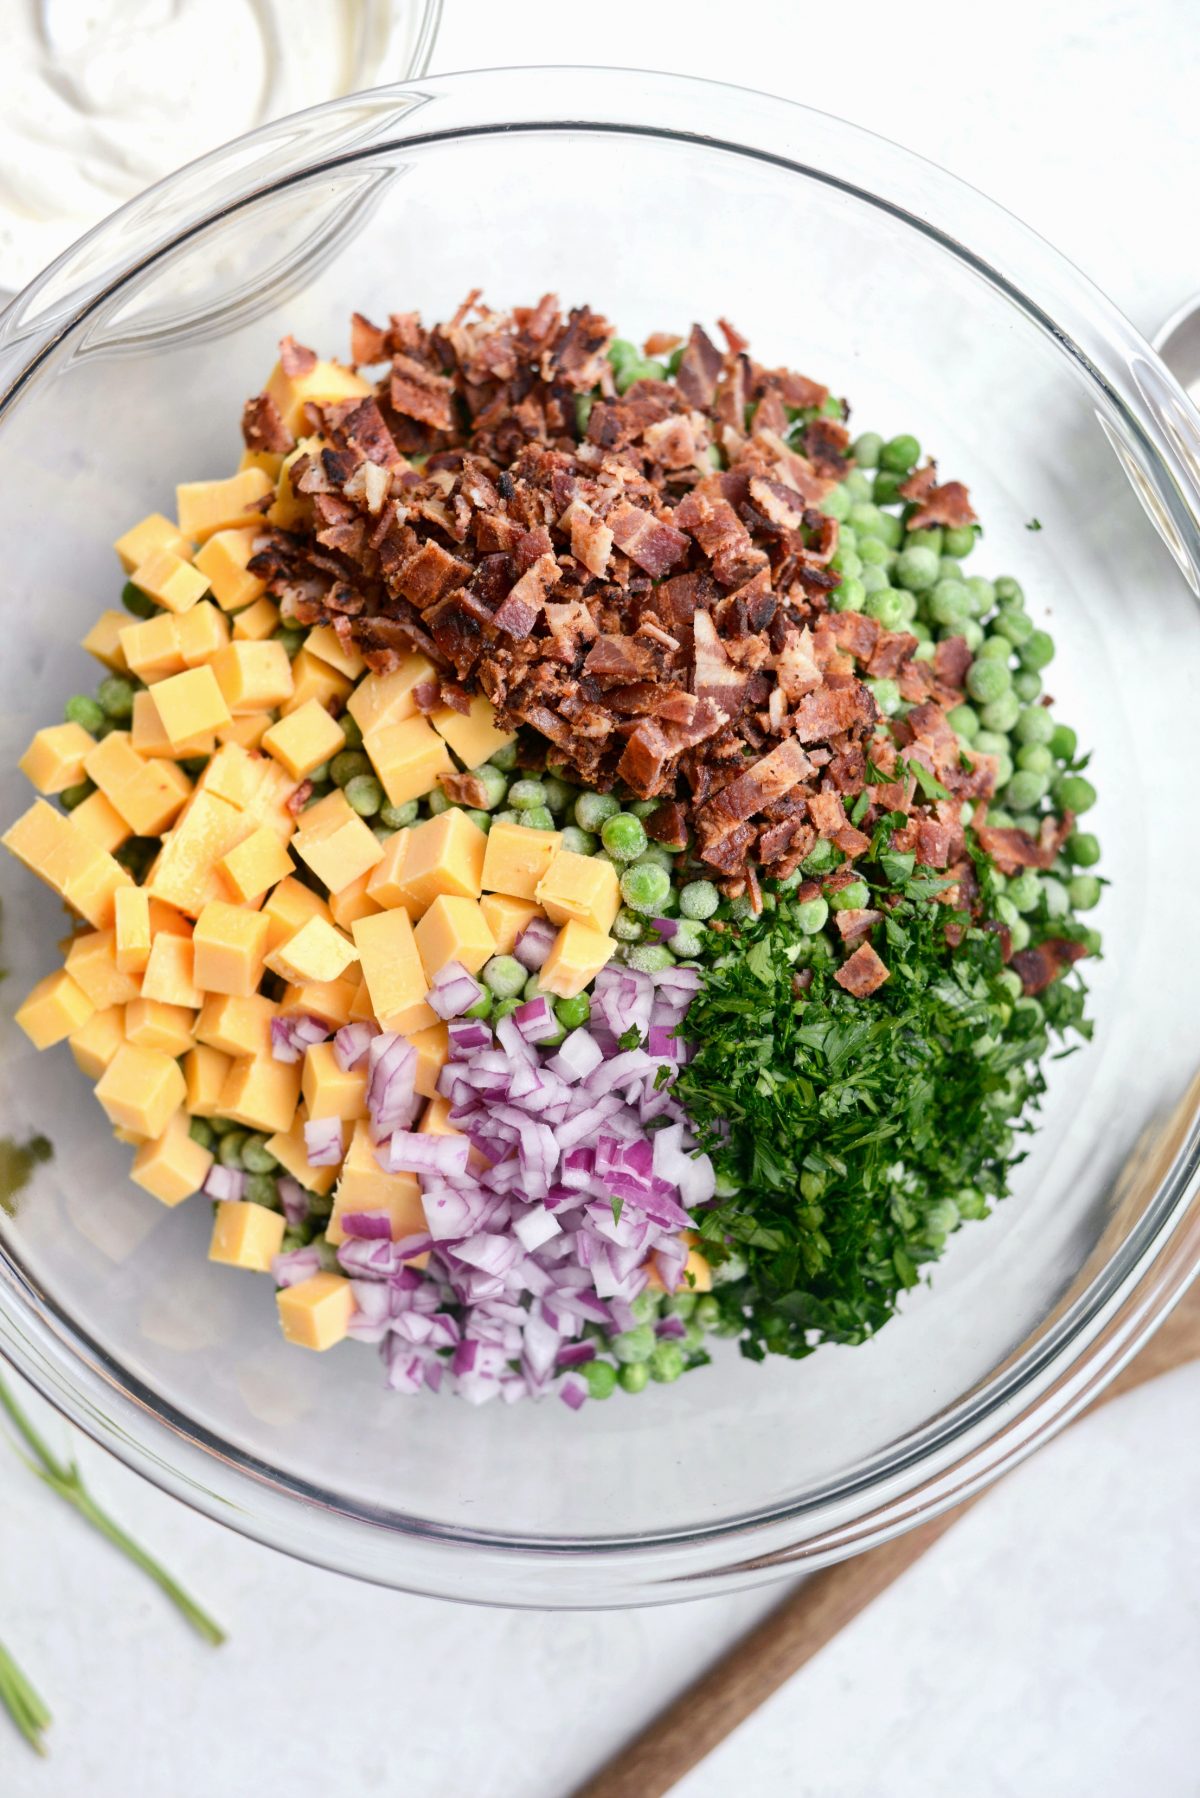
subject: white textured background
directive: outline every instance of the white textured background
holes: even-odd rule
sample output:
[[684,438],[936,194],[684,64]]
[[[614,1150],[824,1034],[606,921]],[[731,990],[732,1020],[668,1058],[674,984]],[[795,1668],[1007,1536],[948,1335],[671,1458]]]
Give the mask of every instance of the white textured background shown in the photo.
[[[195,1641],[148,1587],[10,1458],[0,1454],[0,1635],[21,1659],[55,1710],[52,1760],[39,1765],[0,1722],[0,1794],[12,1798],[259,1798],[263,1794],[469,1798],[558,1798],[773,1600],[765,1593],[664,1611],[568,1617],[465,1610],[371,1590],[282,1560],[182,1510],[87,1446],[82,1457],[101,1495],[231,1627],[232,1642],[217,1654]],[[995,1493],[684,1785],[678,1798],[1190,1798],[1200,1791],[1200,1508],[1200,1368],[1191,1368],[1088,1419]],[[858,0],[849,34],[845,7],[775,0],[571,6],[567,0],[448,0],[435,70],[541,61],[663,66],[773,90],[844,115],[946,165],[1022,216],[1088,271],[1146,332],[1200,283],[1196,195],[1200,145],[1200,11],[1195,0],[1008,0],[985,9],[977,0]]]

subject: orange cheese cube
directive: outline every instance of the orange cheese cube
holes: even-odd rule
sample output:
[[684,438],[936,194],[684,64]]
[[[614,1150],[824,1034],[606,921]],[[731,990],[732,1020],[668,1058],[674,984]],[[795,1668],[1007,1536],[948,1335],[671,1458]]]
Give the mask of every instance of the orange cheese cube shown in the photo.
[[97,1010],[95,1003],[67,970],[58,970],[37,983],[15,1014],[17,1024],[37,1049],[42,1050],[68,1038],[85,1027]]
[[282,452],[259,451],[247,448],[243,451],[238,463],[239,470],[252,467],[263,469],[273,481],[277,479],[284,459]]
[[307,805],[301,814],[298,829],[314,834],[325,834],[339,827],[351,817],[355,815],[341,789],[332,791],[319,800],[313,801]]
[[472,974],[476,973],[495,952],[495,940],[475,899],[442,895],[434,900],[415,927],[414,934],[421,960],[430,985],[436,974],[450,962],[458,962]]
[[330,917],[329,907],[322,898],[296,878],[290,876],[280,881],[266,902],[261,915],[270,921],[268,948],[272,950],[292,936],[309,917]]
[[160,613],[148,619],[125,625],[119,633],[120,645],[129,670],[139,678],[150,682],[183,670],[185,664],[180,639],[178,622],[172,614]]
[[261,531],[261,524],[219,531],[211,535],[195,557],[195,566],[207,579],[215,599],[223,611],[232,612],[256,602],[265,589],[265,581],[247,572],[247,565],[254,552],[254,544]]
[[258,1055],[235,1060],[227,1076],[219,1098],[219,1114],[255,1130],[267,1133],[286,1131],[291,1125],[299,1098],[301,1073],[300,1065],[281,1062],[272,1057]]
[[316,459],[328,442],[319,435],[301,436],[294,449],[284,456],[276,479],[274,497],[266,515],[268,523],[288,531],[301,531],[307,529],[312,520],[312,501],[294,486],[291,478],[293,470],[302,457],[310,456]]
[[125,1043],[120,1047],[96,1085],[96,1096],[113,1124],[150,1140],[163,1134],[173,1113],[182,1105],[185,1097],[185,1085],[183,1075],[176,1061],[162,1052]]
[[471,699],[469,712],[466,716],[448,706],[440,706],[429,714],[429,721],[467,768],[476,768],[515,740],[516,733],[503,731],[496,726],[492,704],[485,695],[477,695]]
[[605,935],[610,929],[622,903],[616,868],[606,860],[559,849],[536,889],[535,896],[552,922],[561,925],[574,918]]
[[354,1120],[366,1116],[366,1096],[367,1072],[365,1060],[360,1066],[347,1072],[339,1067],[331,1043],[311,1045],[305,1053],[301,1083],[301,1090],[308,1116],[313,1119],[335,1117],[345,1120]]
[[286,1223],[283,1215],[259,1204],[240,1201],[218,1201],[207,1258],[215,1262],[258,1272],[268,1272],[274,1256],[280,1252]]
[[132,834],[130,827],[103,793],[95,791],[71,812],[71,827],[81,832],[98,848],[110,854],[124,844]]
[[289,877],[294,864],[291,857],[274,832],[263,825],[225,855],[218,864],[236,897],[244,902],[252,902],[280,882]]
[[140,982],[136,975],[122,972],[116,962],[114,929],[107,929],[78,935],[73,941],[66,957],[66,967],[72,978],[85,992],[95,1009],[105,1009],[112,1005],[123,1004],[139,996]]
[[228,623],[222,613],[209,601],[203,600],[175,621],[180,652],[185,667],[192,668],[207,665],[229,643],[230,635]]
[[294,685],[291,665],[282,642],[269,640],[265,642],[231,642],[214,656],[210,665],[232,714],[239,715],[277,707],[292,695]]
[[266,711],[261,711],[234,718],[231,723],[217,732],[219,743],[232,743],[247,750],[254,750],[259,748],[266,731],[274,720],[273,713]]
[[193,931],[192,921],[170,905],[152,897],[150,901],[150,920],[152,936],[162,933],[191,938]]
[[291,664],[293,683],[292,695],[281,705],[282,712],[286,715],[310,703],[315,703],[327,710],[336,705],[340,707],[351,693],[351,682],[329,664],[301,648]]
[[321,625],[310,630],[305,641],[305,649],[310,653],[353,681],[365,672],[366,663],[355,647],[345,645],[332,625]]
[[129,625],[129,614],[121,610],[106,609],[81,641],[81,646],[112,671],[123,674],[128,672],[128,666],[120,640],[120,632]]
[[537,888],[560,848],[561,832],[542,831],[503,821],[494,822],[487,836],[482,881],[483,889],[531,901],[535,901]]
[[327,1240],[335,1244],[346,1240],[342,1220],[349,1213],[386,1211],[390,1215],[392,1240],[425,1231],[426,1223],[418,1179],[411,1173],[388,1174],[382,1167],[371,1142],[368,1125],[361,1121],[356,1123],[334,1195],[333,1209],[326,1231]]
[[340,789],[303,814],[292,845],[296,853],[317,875],[332,892],[339,892],[377,865],[383,856],[383,848],[363,819],[351,808]]
[[613,939],[576,920],[572,919],[562,926],[548,957],[538,974],[538,983],[543,992],[565,998],[574,997],[586,987],[611,957],[617,945]]
[[518,899],[506,894],[486,893],[480,898],[480,908],[496,941],[496,955],[510,954],[517,939],[533,918],[544,916],[542,909],[534,901]]
[[86,729],[73,722],[39,729],[17,764],[40,794],[57,794],[83,781],[85,758],[96,745],[96,741]]
[[357,880],[330,897],[329,910],[335,924],[347,931],[357,918],[371,915],[384,908],[368,890],[368,883],[371,877],[371,873],[364,873]]
[[115,918],[116,893],[132,883],[130,874],[109,855],[97,849],[86,838],[79,836],[87,859],[69,875],[62,890],[67,903],[97,929],[111,929]]
[[310,404],[326,406],[350,399],[367,397],[373,392],[371,383],[351,369],[335,361],[317,360],[305,373],[288,374],[279,362],[271,372],[264,391],[275,402],[285,425],[295,436],[305,425],[305,405]]
[[308,1279],[277,1291],[276,1298],[283,1335],[289,1343],[323,1352],[346,1336],[356,1306],[349,1280],[333,1273],[318,1273]]
[[288,985],[280,1002],[280,1015],[310,1015],[325,1023],[331,1029],[337,1029],[350,1020],[350,1008],[357,991],[357,982],[349,976],[329,981],[308,981]]
[[264,595],[240,611],[234,617],[232,634],[235,640],[261,641],[271,637],[280,624],[280,611],[274,601]]
[[72,874],[87,863],[94,850],[88,839],[75,831],[70,821],[43,799],[39,799],[11,825],[0,840],[33,873],[61,893]]
[[438,680],[438,672],[428,658],[416,651],[405,657],[397,669],[386,674],[370,673],[356,685],[347,707],[364,734],[409,719],[418,712],[412,690],[419,684]]
[[276,1004],[261,994],[252,994],[248,998],[214,994],[205,997],[195,1027],[198,1042],[219,1051],[228,1058],[269,1057],[272,1051],[270,1022],[279,1013]]
[[422,716],[413,716],[398,723],[381,726],[364,734],[364,745],[391,804],[397,806],[421,797],[435,786],[439,774],[454,772],[454,764],[445,743]]
[[125,1005],[125,1040],[140,1046],[157,1049],[175,1058],[183,1055],[193,1046],[193,1031],[196,1014],[193,1009],[170,1005],[152,999],[138,998]]
[[[369,891],[388,904],[403,904],[415,918],[440,895],[476,898],[480,895],[487,837],[461,808],[451,808],[436,817],[397,834],[399,842],[394,851],[395,838],[386,847],[384,860],[373,874]],[[381,872],[390,859],[393,867],[389,878]]]
[[85,759],[85,769],[89,777],[104,794],[137,835],[158,836],[178,814],[191,791],[190,781],[174,764],[158,761],[145,761],[133,750],[128,733],[114,731],[94,746]]
[[449,1059],[447,1023],[440,1021],[435,1025],[410,1035],[409,1040],[417,1053],[417,1062],[414,1077],[415,1092],[426,1098],[432,1098],[436,1091],[438,1076]]
[[170,834],[146,882],[150,894],[194,918],[206,904],[226,891],[218,871],[219,860],[253,831],[243,811],[207,791],[196,791],[177,827]]
[[261,778],[261,771],[265,763],[238,744],[226,744],[216,753],[200,778],[198,791],[220,799],[240,810],[244,810],[252,803]]
[[177,749],[189,743],[203,733],[213,732],[221,725],[231,721],[231,716],[211,666],[193,668],[155,683],[149,689],[168,741]]
[[118,969],[125,974],[140,974],[144,972],[149,958],[152,941],[149,898],[145,889],[132,885],[119,890],[115,897],[115,958]]
[[160,513],[152,513],[119,537],[113,545],[125,571],[130,574],[155,551],[164,550],[186,557],[191,553],[191,545],[180,526]]
[[215,735],[211,730],[174,744],[167,735],[151,689],[135,692],[130,730],[130,745],[141,758],[158,757],[177,759],[211,755],[216,747]]
[[263,748],[280,762],[294,779],[302,780],[321,764],[328,761],[345,746],[345,731],[316,700],[308,700],[269,728],[263,738]]
[[418,1133],[445,1135],[462,1135],[461,1131],[450,1122],[451,1101],[443,1095],[433,1095],[424,1109],[418,1128]]
[[270,925],[262,915],[223,901],[214,901],[206,905],[197,919],[193,938],[196,983],[203,991],[247,998],[256,991],[262,976]]
[[307,1190],[321,1196],[328,1194],[338,1177],[338,1168],[333,1165],[309,1167],[303,1131],[306,1112],[300,1107],[288,1131],[275,1133],[267,1141],[267,1148],[285,1170]]
[[190,560],[167,548],[157,548],[131,574],[132,583],[170,613],[183,613],[196,604],[208,590],[208,579],[191,564]]
[[213,1154],[193,1140],[189,1134],[187,1114],[181,1109],[170,1119],[164,1132],[157,1138],[142,1145],[135,1155],[130,1172],[133,1181],[168,1206],[173,1206],[200,1189],[213,1163]]
[[374,1011],[371,1003],[369,991],[365,979],[361,979],[351,1002],[349,1021],[374,1021]]
[[186,1087],[186,1108],[191,1115],[206,1118],[219,1116],[218,1103],[224,1083],[232,1064],[232,1058],[207,1044],[197,1044],[188,1050],[183,1059],[183,1069]]
[[358,958],[358,952],[350,940],[325,919],[314,917],[305,921],[297,932],[269,954],[266,965],[272,971],[291,984],[310,982],[324,983],[338,980]]
[[184,483],[175,487],[180,529],[195,542],[204,542],[216,532],[260,525],[263,516],[257,504],[272,492],[273,484],[264,471],[250,467],[226,479]]
[[203,1003],[204,995],[195,979],[194,947],[191,939],[171,932],[153,933],[148,960],[141,981],[141,996],[165,1004],[195,1009]]
[[381,907],[387,909],[401,906],[415,914],[417,909],[407,887],[405,872],[410,842],[414,832],[411,826],[396,831],[383,846],[383,853],[379,862],[370,872],[367,879],[367,892]]
[[80,1070],[92,1080],[98,1079],[110,1062],[124,1040],[124,1007],[115,1006],[92,1014],[69,1035],[68,1044]]
[[409,916],[403,909],[392,909],[355,921],[351,931],[359,950],[363,973],[376,1017],[385,1030],[410,1031],[430,1027],[437,1019],[424,1001],[428,987]]

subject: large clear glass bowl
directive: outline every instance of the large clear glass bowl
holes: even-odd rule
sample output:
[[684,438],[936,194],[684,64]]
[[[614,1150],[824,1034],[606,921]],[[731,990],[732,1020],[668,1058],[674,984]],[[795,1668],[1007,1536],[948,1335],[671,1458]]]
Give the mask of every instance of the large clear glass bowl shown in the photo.
[[0,322],[0,491],[5,495],[0,810],[7,819],[28,801],[14,762],[31,731],[95,676],[76,642],[117,585],[110,541],[132,518],[171,505],[174,480],[219,475],[236,463],[241,399],[259,387],[281,333],[346,354],[349,311],[448,314],[475,284],[501,306],[554,290],[604,309],[629,336],[729,315],[766,360],[802,367],[851,397],[858,419],[889,433],[909,429],[971,488],[986,524],[980,566],[1017,573],[1060,645],[1049,686],[1094,753],[1108,957],[1092,968],[1096,1043],[1057,1065],[1036,1146],[998,1216],[960,1232],[931,1281],[872,1345],[755,1367],[731,1352],[678,1385],[569,1412],[561,1404],[486,1409],[383,1392],[375,1355],[349,1346],[321,1357],[284,1348],[267,1283],[206,1263],[207,1204],[167,1211],[140,1193],[64,1049],[37,1058],[10,1020],[16,997],[56,960],[57,906],[7,858],[0,875],[5,910],[2,1131],[49,1133],[56,1151],[0,1230],[0,1347],[66,1415],[164,1488],[243,1532],[327,1566],[407,1589],[501,1603],[618,1605],[715,1591],[850,1554],[953,1502],[1012,1463],[1085,1402],[1162,1316],[1200,1261],[1195,1182],[1200,976],[1192,919],[1200,860],[1192,812],[1200,538],[1196,416],[1145,343],[1076,271],[1015,221],[935,168],[836,120],[749,92],[650,74],[542,69],[471,74],[363,95],[288,120],[183,171],[101,227],[19,299]]

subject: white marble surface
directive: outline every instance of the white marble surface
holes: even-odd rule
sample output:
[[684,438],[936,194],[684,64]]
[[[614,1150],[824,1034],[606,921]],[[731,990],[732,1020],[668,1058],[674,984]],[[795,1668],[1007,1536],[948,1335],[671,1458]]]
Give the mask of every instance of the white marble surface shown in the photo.
[[[406,1798],[558,1798],[773,1600],[763,1593],[667,1611],[562,1617],[471,1611],[371,1590],[285,1561],[183,1511],[84,1444],[83,1461],[112,1509],[163,1555],[232,1629],[219,1654],[194,1641],[150,1589],[6,1455],[0,1456],[0,1636],[21,1658],[55,1710],[52,1761],[39,1765],[0,1723],[0,1791],[8,1798],[256,1798],[263,1792],[403,1793]],[[1200,1787],[1194,1682],[1200,1665],[1198,1367],[1121,1401],[1079,1426],[982,1503],[938,1548],[677,1790],[687,1798],[1048,1798],[1194,1795]],[[846,115],[947,165],[1022,215],[1097,279],[1144,330],[1200,284],[1200,263],[1188,234],[1200,147],[1200,45],[1194,0],[1008,0],[1001,6],[859,0],[848,45],[843,8],[774,0],[681,6],[614,0],[602,11],[551,0],[449,0],[435,69],[546,60],[661,65],[775,90]]]

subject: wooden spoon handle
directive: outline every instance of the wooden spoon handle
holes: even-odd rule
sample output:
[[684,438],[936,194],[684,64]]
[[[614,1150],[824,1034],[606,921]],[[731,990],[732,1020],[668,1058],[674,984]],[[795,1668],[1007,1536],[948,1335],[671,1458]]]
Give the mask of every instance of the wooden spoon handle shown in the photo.
[[[577,1790],[573,1798],[660,1798],[916,1561],[982,1496],[983,1492],[889,1542],[812,1574],[656,1718],[604,1768]],[[1146,1346],[1095,1400],[1099,1404],[1200,1356],[1200,1285],[1197,1281]]]

